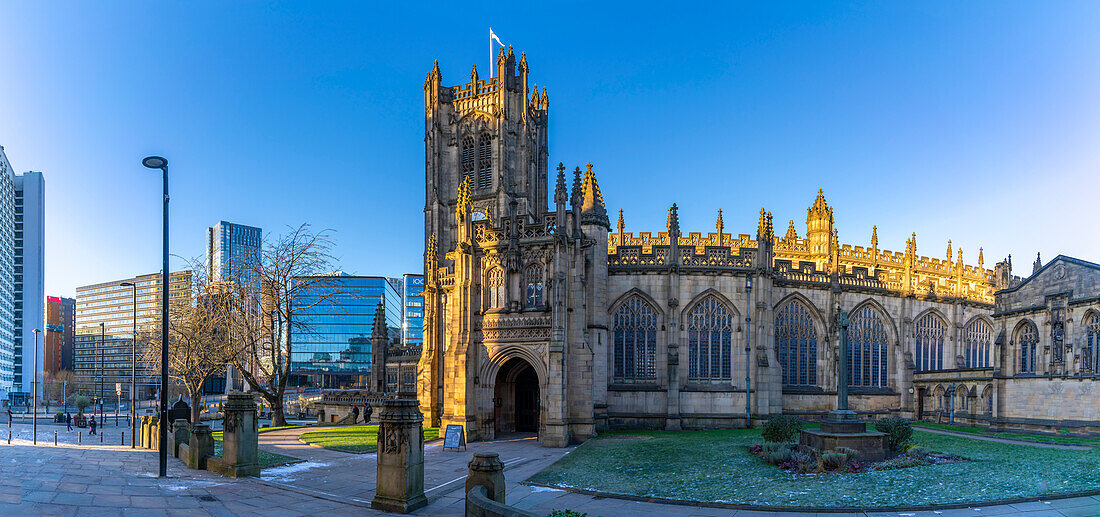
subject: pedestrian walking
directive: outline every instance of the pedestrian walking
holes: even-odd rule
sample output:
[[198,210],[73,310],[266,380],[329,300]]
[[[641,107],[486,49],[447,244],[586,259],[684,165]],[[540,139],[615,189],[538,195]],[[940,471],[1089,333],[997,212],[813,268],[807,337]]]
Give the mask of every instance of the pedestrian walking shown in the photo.
[[357,405],[353,405],[352,412],[353,420],[353,424],[357,423],[360,411]]
[[373,412],[372,406],[368,404],[365,408],[364,419],[364,423],[369,423],[371,419],[371,416]]
[[11,427],[13,419],[13,413],[10,406],[7,409],[7,413],[9,420],[9,427]]
[[89,435],[97,435],[96,431],[97,423],[95,419],[94,415],[90,418],[89,423],[90,431]]
[[67,427],[67,431],[71,431],[73,430],[72,425],[72,418],[71,413],[66,413],[65,418],[66,423]]

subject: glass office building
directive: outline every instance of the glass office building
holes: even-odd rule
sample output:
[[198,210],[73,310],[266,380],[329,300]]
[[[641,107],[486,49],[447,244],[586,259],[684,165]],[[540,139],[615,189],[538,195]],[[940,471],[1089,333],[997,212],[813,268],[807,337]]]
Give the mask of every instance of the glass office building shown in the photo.
[[406,274],[403,277],[403,299],[402,344],[406,347],[421,348],[423,341],[424,300],[423,296],[424,282],[424,275]]
[[234,279],[240,279],[246,276],[251,277],[251,267],[250,263],[259,260],[262,243],[262,232],[260,228],[220,220],[214,227],[208,228],[207,237],[207,276],[213,281],[220,281]]
[[338,273],[321,277],[310,277],[301,280],[309,283],[294,297],[293,306],[304,307],[296,312],[301,328],[295,328],[291,337],[292,346],[291,365],[294,377],[288,380],[293,384],[337,388],[367,388],[372,362],[371,334],[378,304],[382,302],[390,341],[397,339],[401,328],[402,314],[401,296],[398,290],[400,284],[383,277],[354,276]]

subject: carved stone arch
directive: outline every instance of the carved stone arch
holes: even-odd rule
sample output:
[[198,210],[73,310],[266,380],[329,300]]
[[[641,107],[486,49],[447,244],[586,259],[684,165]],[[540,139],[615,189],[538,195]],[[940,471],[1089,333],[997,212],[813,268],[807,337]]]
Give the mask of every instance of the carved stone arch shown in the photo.
[[986,323],[991,328],[991,332],[995,326],[993,320],[988,316],[983,314],[979,314],[971,317],[964,323],[962,328],[964,329],[968,328],[977,321],[981,321]]
[[882,304],[873,298],[867,298],[854,306],[849,312],[849,317],[865,307],[870,306],[880,313],[886,323],[890,333],[888,337],[890,340],[890,345],[896,347],[899,342],[899,333],[896,322],[890,314],[882,305]]
[[495,382],[500,369],[505,363],[514,358],[521,358],[531,365],[538,376],[540,386],[545,387],[548,378],[547,367],[543,358],[536,352],[534,347],[527,345],[506,345],[488,351],[488,358],[479,369],[479,376],[487,382]]
[[1018,339],[1019,335],[1028,324],[1034,327],[1039,335],[1041,335],[1038,324],[1030,318],[1024,317],[1019,320],[1013,328],[1011,335],[1012,344],[1018,344]]
[[467,113],[460,117],[456,124],[459,129],[460,136],[473,135],[485,131],[495,132],[496,128],[495,119],[491,114],[480,110],[476,110]]
[[788,304],[795,302],[801,302],[810,312],[814,319],[815,325],[821,325],[816,330],[819,337],[823,341],[828,338],[827,331],[829,327],[826,321],[826,317],[818,307],[807,297],[800,292],[793,292],[788,294],[778,301],[773,307],[773,313],[777,313]]
[[735,316],[736,321],[740,322],[741,315],[737,307],[730,299],[714,288],[709,288],[694,296],[684,307],[679,314],[681,322],[686,321],[688,315],[692,309],[707,298],[713,296],[729,310]]
[[936,315],[941,321],[948,331],[945,337],[952,337],[950,330],[952,327],[951,320],[942,311],[935,307],[930,307],[920,312],[912,320],[914,323],[912,331],[916,327],[915,323],[924,317],[930,314]]
[[665,318],[665,312],[662,306],[651,296],[640,288],[635,287],[622,294],[611,304],[608,310],[608,314],[615,314],[623,303],[635,295],[640,297],[652,306],[657,313],[659,319],[663,325]]

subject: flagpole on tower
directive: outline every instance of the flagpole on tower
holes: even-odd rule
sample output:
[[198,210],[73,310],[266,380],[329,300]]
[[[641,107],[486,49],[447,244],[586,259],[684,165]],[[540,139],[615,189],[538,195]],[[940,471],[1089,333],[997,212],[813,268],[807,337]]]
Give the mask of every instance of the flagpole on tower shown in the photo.
[[489,46],[490,66],[489,64],[490,80],[493,76],[494,60],[492,47],[494,39],[503,49],[504,45],[500,40],[490,26],[489,31]]

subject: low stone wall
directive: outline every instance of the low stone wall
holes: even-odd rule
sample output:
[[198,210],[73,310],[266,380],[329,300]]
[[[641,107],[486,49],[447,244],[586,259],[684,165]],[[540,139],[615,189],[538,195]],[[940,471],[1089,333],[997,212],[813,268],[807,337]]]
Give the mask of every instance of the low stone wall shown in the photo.
[[497,502],[489,498],[487,487],[478,485],[471,488],[466,495],[466,506],[465,513],[466,517],[542,517],[537,514],[509,506],[503,503]]

